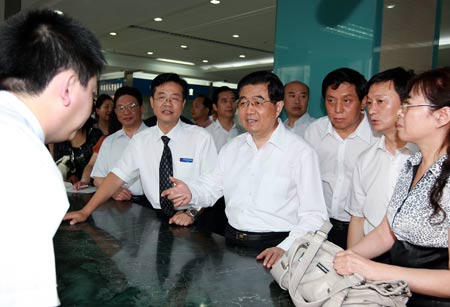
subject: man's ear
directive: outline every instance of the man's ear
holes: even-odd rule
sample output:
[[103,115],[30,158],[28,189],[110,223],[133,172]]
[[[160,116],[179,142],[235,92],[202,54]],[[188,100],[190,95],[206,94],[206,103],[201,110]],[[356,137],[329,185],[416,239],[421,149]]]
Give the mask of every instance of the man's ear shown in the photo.
[[71,104],[72,96],[75,90],[75,86],[77,85],[78,79],[77,75],[71,70],[60,73],[57,78],[61,78],[60,81],[60,86],[59,90],[61,99],[64,106],[66,107],[70,105]]
[[435,118],[439,128],[447,125],[450,121],[450,107],[442,107],[434,112],[433,115]]
[[276,102],[275,107],[276,105],[276,116],[278,117],[282,111],[282,110],[284,106],[284,102],[283,100],[279,100],[281,101]]
[[218,110],[217,105],[218,104],[213,103],[212,107],[213,105],[213,110],[216,112],[218,112],[217,108]]
[[365,109],[367,105],[367,96],[364,96],[361,102],[361,107],[360,105],[361,112],[365,111]]

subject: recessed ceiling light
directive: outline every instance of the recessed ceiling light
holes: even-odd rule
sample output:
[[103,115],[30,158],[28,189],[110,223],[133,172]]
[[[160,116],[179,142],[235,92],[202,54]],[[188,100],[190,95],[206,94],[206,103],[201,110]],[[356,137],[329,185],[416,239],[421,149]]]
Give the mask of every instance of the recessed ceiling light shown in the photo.
[[194,66],[195,64],[191,62],[180,61],[176,60],[162,58],[158,58],[155,60],[166,62],[178,64],[189,65]]
[[202,60],[203,63],[208,63],[208,60],[204,59],[206,60]]
[[220,4],[221,1],[219,0],[211,0],[210,3],[215,4]]
[[180,45],[181,48],[186,49],[189,47],[186,45]]
[[239,38],[239,35],[237,34],[233,34],[232,37],[235,38]]
[[160,22],[163,20],[163,19],[159,17],[157,17],[153,19],[155,20],[153,21]]
[[242,54],[238,56],[241,58],[245,58],[246,56]]
[[392,4],[390,5],[385,6],[389,9],[395,8],[395,4]]
[[64,13],[60,10],[55,10],[53,11],[59,15],[64,15]]
[[112,36],[116,36],[118,34],[115,32],[110,32],[109,34]]
[[151,51],[148,51],[147,54],[149,55],[153,55],[155,53]]

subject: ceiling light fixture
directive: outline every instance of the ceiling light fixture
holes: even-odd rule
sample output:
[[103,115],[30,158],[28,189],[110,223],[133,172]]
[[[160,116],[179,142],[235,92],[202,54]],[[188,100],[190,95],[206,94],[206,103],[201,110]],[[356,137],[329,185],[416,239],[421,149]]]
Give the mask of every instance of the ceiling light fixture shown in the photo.
[[274,60],[272,56],[268,58],[264,58],[255,60],[240,61],[234,62],[230,62],[205,66],[201,66],[203,70],[213,70],[211,71],[218,70],[229,70],[230,68],[243,67],[258,67],[265,66],[273,64]]
[[179,64],[186,65],[194,66],[195,64],[191,62],[180,61],[176,60],[161,58],[157,58],[156,60],[164,62]]
[[55,10],[53,11],[59,15],[64,15],[64,13],[60,10]]
[[110,32],[109,34],[112,36],[116,36],[118,34],[115,32]]
[[239,38],[239,35],[237,34],[233,34],[232,37],[235,38]]
[[210,3],[212,4],[216,4],[214,5],[219,4],[220,4],[221,1],[219,0],[211,0]]
[[161,22],[163,19],[159,17],[157,17],[153,19],[155,20],[153,21],[157,22]]
[[246,58],[246,56],[242,54],[238,56],[241,58]]
[[208,63],[208,60],[205,59],[201,61],[204,63]]
[[186,45],[180,45],[181,48],[186,49],[189,47]]
[[147,54],[149,55],[153,55],[155,53],[151,51],[148,51]]
[[391,4],[389,5],[385,6],[389,9],[395,8],[395,4]]

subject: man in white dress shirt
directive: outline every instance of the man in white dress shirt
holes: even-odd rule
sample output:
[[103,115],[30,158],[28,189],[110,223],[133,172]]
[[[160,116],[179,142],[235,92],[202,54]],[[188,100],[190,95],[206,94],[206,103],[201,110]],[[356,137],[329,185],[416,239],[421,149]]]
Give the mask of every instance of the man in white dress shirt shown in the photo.
[[[217,152],[211,135],[204,129],[196,126],[183,123],[180,119],[186,100],[188,84],[175,73],[159,74],[152,82],[150,102],[157,119],[157,125],[146,129],[133,137],[117,164],[107,176],[97,191],[88,203],[81,210],[69,213],[63,218],[73,224],[83,221],[99,206],[112,196],[121,186],[139,175],[144,193],[154,209],[162,209],[160,195],[160,163],[164,147],[163,137],[171,139],[168,143],[172,156],[173,174],[185,180],[192,180],[205,173],[211,172],[215,168],[217,161]],[[186,226],[192,224],[198,211],[189,209],[187,210],[179,210],[169,216],[169,223]]]
[[[114,95],[114,110],[118,120],[122,125],[122,129],[107,137],[102,144],[92,171],[91,176],[94,180],[94,186],[99,187],[104,179],[113,168],[122,155],[125,149],[135,134],[142,131],[147,128],[142,119],[142,115],[144,111],[142,96],[138,89],[133,87],[123,86],[116,91]],[[131,183],[118,189],[112,196],[114,200],[129,200],[134,196],[138,196],[143,195],[142,186],[138,175]]]
[[[373,76],[367,84],[367,98],[368,113],[374,130],[382,134],[381,138],[358,157],[352,179],[351,196],[347,199],[346,210],[351,216],[348,237],[348,248],[354,246],[366,235],[380,224],[386,213],[386,209],[393,193],[399,173],[405,162],[416,150],[414,144],[408,144],[399,138],[396,125],[401,104],[408,96],[406,86],[410,78],[414,75],[412,71],[407,71],[401,67],[397,67],[379,73]],[[378,260],[386,261],[389,255],[385,255]]]
[[0,28],[0,137],[2,145],[0,156],[0,190],[2,194],[0,224],[1,257],[0,266],[0,306],[59,306],[53,244],[53,238],[69,205],[66,192],[61,174],[44,144],[61,142],[73,138],[91,114],[97,87],[97,77],[103,68],[104,60],[99,43],[92,33],[73,20],[49,10],[22,12],[6,20]]
[[226,205],[225,209],[229,224],[225,232],[226,240],[232,244],[258,249],[257,259],[263,259],[263,265],[270,268],[281,255],[290,247],[294,240],[309,231],[317,230],[328,217],[322,191],[317,155],[311,147],[301,138],[286,129],[278,117],[283,107],[283,85],[277,76],[271,72],[259,71],[247,75],[238,83],[238,104],[240,120],[247,132],[234,138],[223,147],[219,155],[219,162],[213,173],[202,175],[198,180],[185,183],[177,179],[173,179],[175,186],[162,193],[173,201],[175,206],[182,206],[192,201],[198,206],[205,207],[210,206],[224,194]]
[[223,86],[215,90],[213,94],[213,108],[217,115],[217,120],[207,127],[206,130],[212,134],[218,152],[230,140],[236,136],[245,132],[245,130],[239,125],[235,123],[234,118],[236,110],[235,95],[231,88]]
[[345,210],[346,201],[350,191],[350,184],[357,157],[378,139],[371,130],[370,124],[365,113],[364,89],[366,80],[359,72],[348,68],[340,68],[329,73],[324,79],[322,85],[322,93],[328,115],[317,120],[308,127],[305,133],[305,139],[316,151],[319,157],[321,175],[324,195],[331,223],[334,225],[329,234],[328,239],[345,249],[347,244],[347,235],[350,216]]
[[306,129],[315,119],[309,115],[307,111],[309,99],[309,87],[304,83],[300,81],[291,81],[285,85],[284,90],[284,108],[287,114],[287,118],[284,123],[287,128],[302,137],[303,137]]

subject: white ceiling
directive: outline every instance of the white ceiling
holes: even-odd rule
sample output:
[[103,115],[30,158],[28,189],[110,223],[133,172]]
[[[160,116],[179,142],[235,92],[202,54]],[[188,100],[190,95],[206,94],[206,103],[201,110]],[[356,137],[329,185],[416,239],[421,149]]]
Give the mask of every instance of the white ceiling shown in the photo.
[[[272,69],[272,64],[256,64],[242,68],[232,67],[231,63],[273,58],[274,46],[274,33],[276,10],[276,0],[222,0],[220,5],[213,5],[207,0],[36,0],[22,0],[22,9],[47,7],[63,11],[65,14],[76,18],[93,31],[100,41],[108,61],[108,66],[105,72],[126,71],[142,71],[154,73],[173,71],[187,77],[201,78],[206,80],[236,82],[243,76],[256,69]],[[450,0],[443,0],[442,34],[450,37]],[[439,65],[450,65],[450,47],[441,48]],[[156,60],[156,58],[164,58],[192,62],[195,66],[168,64]],[[0,0],[0,21],[3,21],[5,0]],[[407,25],[411,20],[399,21],[399,26]],[[215,68],[212,66],[226,63],[226,68]],[[155,17],[163,17],[163,22],[154,22]],[[117,32],[117,36],[108,35],[112,31]],[[188,49],[179,48],[182,44],[187,45]],[[233,38],[232,34],[239,34],[240,38]],[[241,54],[245,55],[246,59],[238,58]],[[148,55],[147,51],[152,51],[154,55]],[[205,59],[209,60],[207,64],[203,63]]]
[[[276,13],[276,0],[222,0],[221,4],[215,5],[206,0],[74,0],[22,0],[22,9],[46,7],[61,10],[67,15],[74,17],[94,32],[100,41],[108,61],[107,73],[118,70],[137,71],[141,70],[155,73],[173,71],[189,77],[203,78],[213,81],[237,82],[242,76],[258,67],[262,69],[272,69],[272,64],[258,64],[242,69],[235,68],[217,69],[211,66],[218,64],[249,61],[273,58],[275,17]],[[155,58],[164,58],[195,63],[195,66],[163,64]],[[154,22],[155,17],[163,17],[163,22]],[[117,32],[117,36],[108,35],[112,31]],[[182,44],[187,45],[189,49],[181,49]],[[240,38],[233,38],[232,34],[239,34]],[[147,51],[152,51],[154,55],[147,55]],[[239,55],[246,55],[243,60]],[[209,60],[206,65],[202,60]]]

